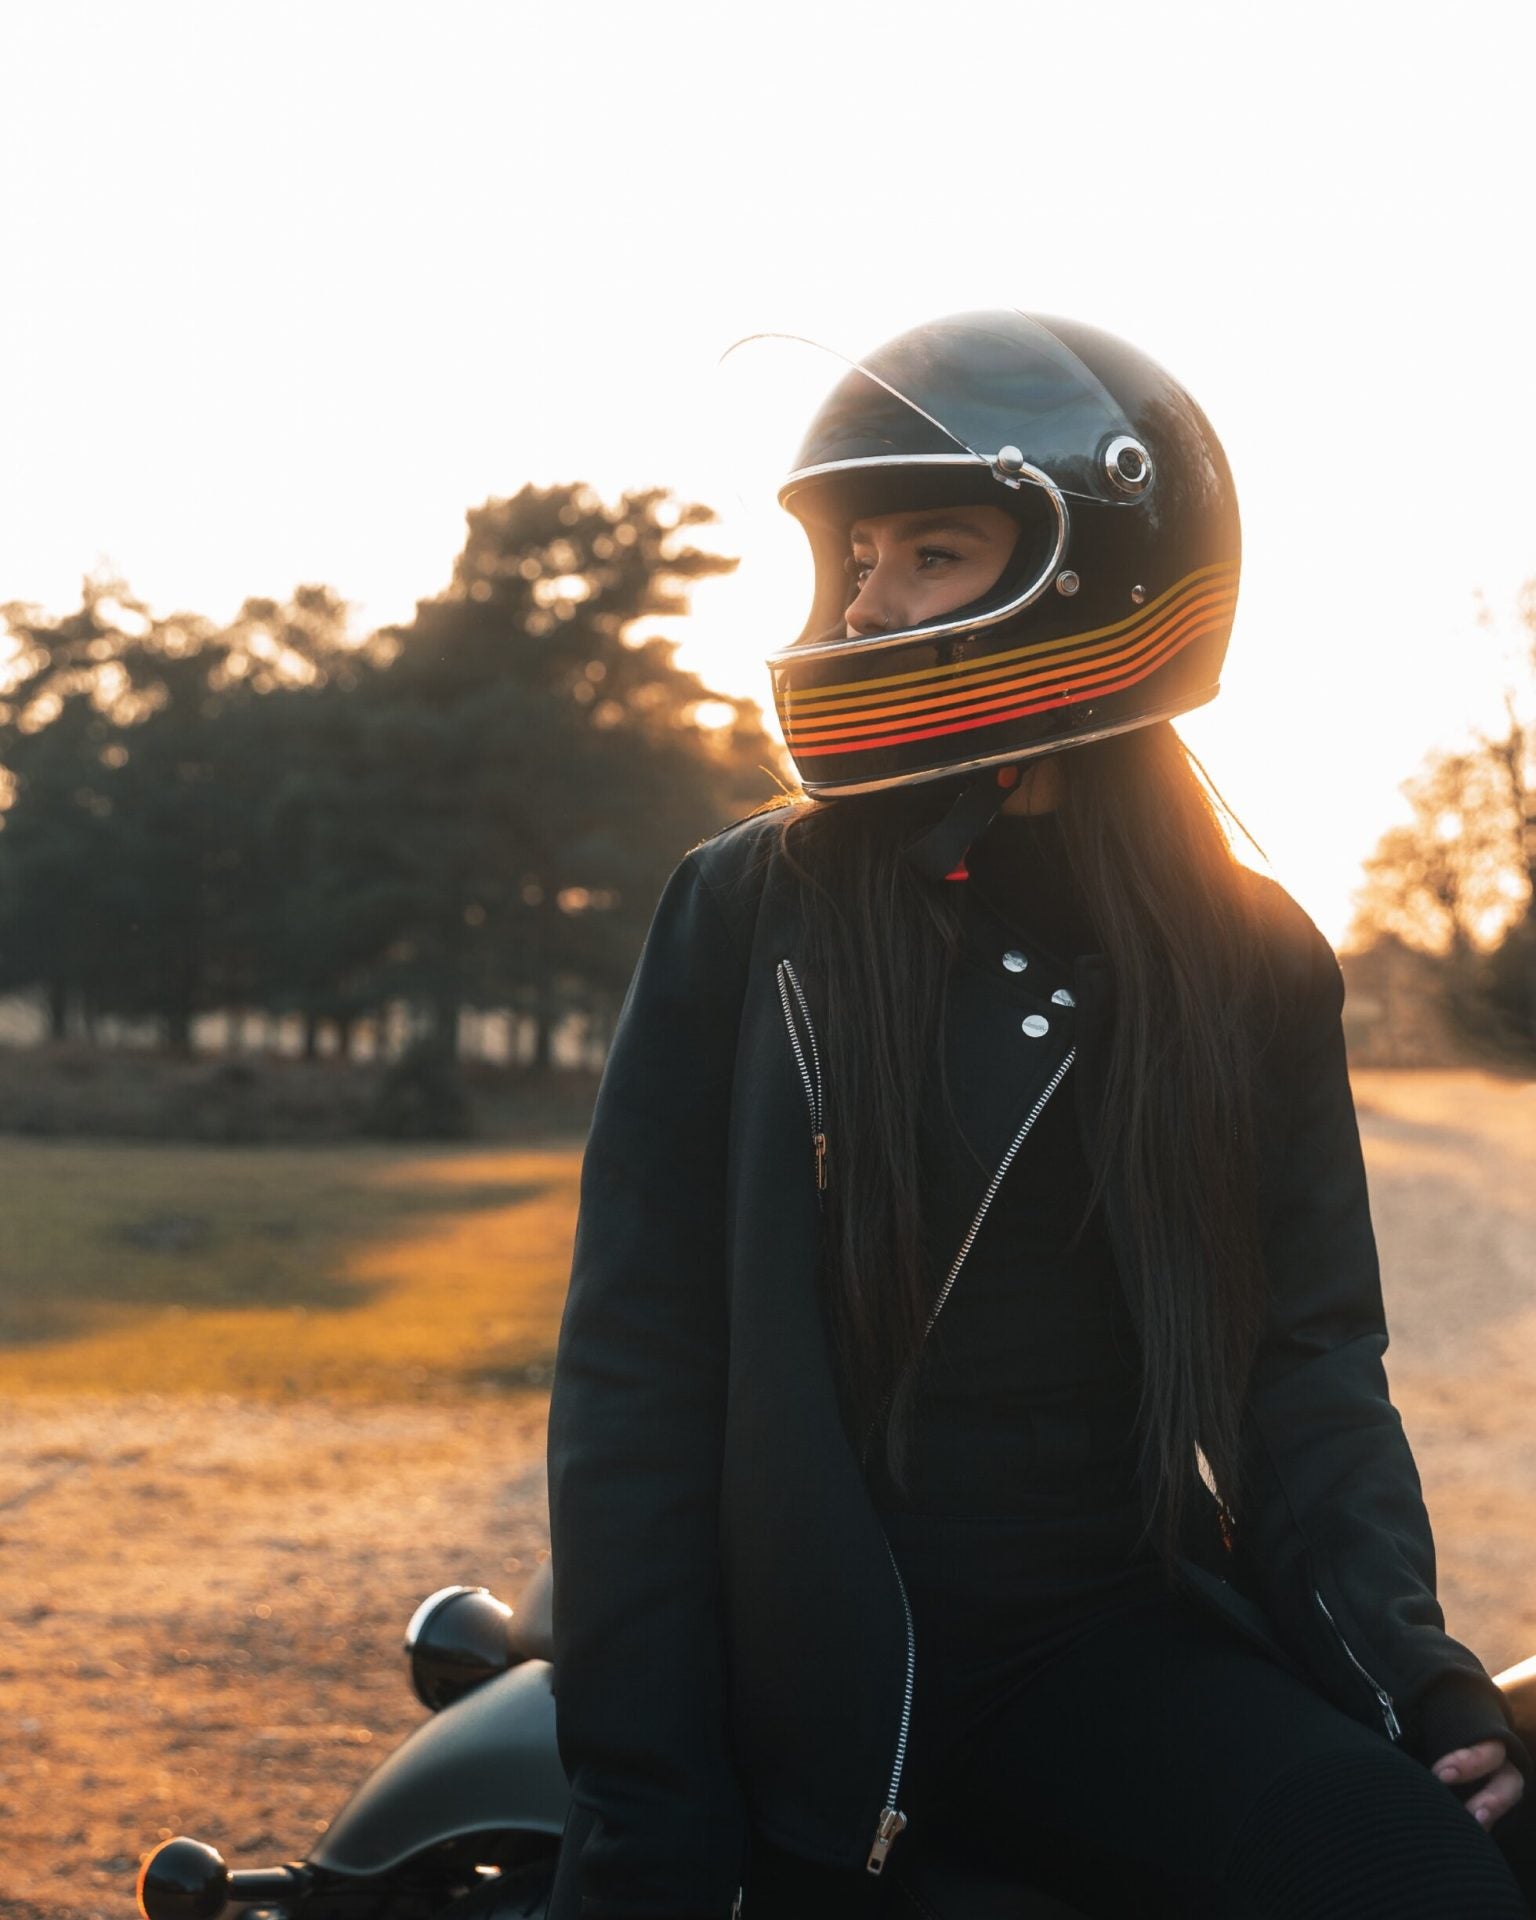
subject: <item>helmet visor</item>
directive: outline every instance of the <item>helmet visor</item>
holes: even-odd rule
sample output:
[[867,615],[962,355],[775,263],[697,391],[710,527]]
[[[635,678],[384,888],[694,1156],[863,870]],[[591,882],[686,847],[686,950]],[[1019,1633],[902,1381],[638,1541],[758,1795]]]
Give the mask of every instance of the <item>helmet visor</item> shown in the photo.
[[874,483],[882,469],[930,470],[967,465],[1012,488],[1034,485],[1110,505],[1133,503],[1152,484],[1151,461],[1122,408],[1081,360],[1041,323],[1013,309],[964,314],[925,324],[857,358],[797,336],[764,333],[735,344],[721,360],[727,395],[720,414],[740,459],[741,487],[748,500],[761,501],[770,489],[781,505],[803,518],[822,479],[862,472]]
[[[971,314],[924,326],[857,360],[795,335],[757,335],[737,343],[721,360],[722,403],[716,411],[738,495],[754,524],[748,543],[778,584],[800,575],[793,599],[811,612],[793,646],[829,648],[848,639],[842,618],[850,600],[848,532],[862,518],[947,506],[987,505],[1004,509],[1019,525],[1013,557],[984,600],[922,622],[924,628],[987,624],[1012,616],[1045,589],[1066,549],[1069,499],[1130,500],[1134,493],[1111,482],[1105,457],[1123,458],[1131,437],[1124,413],[1090,371],[1042,326],[1020,313]],[[788,510],[810,543],[796,547],[774,505]]]

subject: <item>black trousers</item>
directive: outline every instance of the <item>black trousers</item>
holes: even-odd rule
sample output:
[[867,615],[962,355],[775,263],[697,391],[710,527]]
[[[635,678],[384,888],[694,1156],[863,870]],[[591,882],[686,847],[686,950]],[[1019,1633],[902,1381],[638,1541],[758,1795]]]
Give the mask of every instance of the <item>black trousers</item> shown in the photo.
[[811,1866],[762,1839],[755,1845],[744,1920],[849,1920],[890,1910],[903,1850],[916,1844],[1018,1881],[1021,1917],[1033,1911],[1023,1888],[1036,1889],[1105,1920],[1469,1920],[1528,1920],[1536,1887],[1536,1826],[1528,1800],[1487,1833],[1425,1765],[1335,1708],[1299,1679],[1176,1597],[1166,1595],[1100,1624],[961,1720],[919,1689],[902,1800],[911,1822],[884,1878]]

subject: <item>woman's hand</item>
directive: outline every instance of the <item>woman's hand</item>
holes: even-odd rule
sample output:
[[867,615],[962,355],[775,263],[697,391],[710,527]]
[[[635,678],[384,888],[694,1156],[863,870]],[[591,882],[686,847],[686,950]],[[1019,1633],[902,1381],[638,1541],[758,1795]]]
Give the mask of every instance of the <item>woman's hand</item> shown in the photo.
[[1519,1801],[1524,1791],[1524,1782],[1518,1770],[1506,1760],[1506,1748],[1502,1742],[1489,1740],[1448,1753],[1432,1764],[1432,1770],[1437,1778],[1452,1786],[1477,1781],[1484,1781],[1479,1791],[1463,1803],[1484,1828],[1490,1827]]

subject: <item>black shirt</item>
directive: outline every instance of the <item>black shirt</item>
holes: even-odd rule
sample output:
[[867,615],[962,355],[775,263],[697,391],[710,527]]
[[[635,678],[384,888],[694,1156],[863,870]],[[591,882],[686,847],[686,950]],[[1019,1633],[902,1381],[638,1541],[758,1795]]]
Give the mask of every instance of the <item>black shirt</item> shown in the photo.
[[[911,1599],[919,1635],[919,1699],[951,1728],[1091,1621],[1163,1590],[1154,1555],[1143,1541],[1135,1483],[1138,1348],[1101,1212],[1090,1205],[1091,1173],[1078,1131],[1070,1068],[1007,1166],[927,1340],[915,1395],[907,1466],[899,1486],[873,1449],[870,1483]],[[997,1167],[977,1153],[966,1124],[998,1101],[986,1077],[1026,1072],[1032,1022],[1072,1021],[1071,960],[1098,947],[1090,916],[1067,864],[1055,815],[1000,815],[971,852],[962,915],[966,933],[951,987],[985,1003],[993,1043],[985,1052],[944,1041],[955,1118],[944,1119],[935,1060],[924,1096],[924,1216],[934,1297],[941,1289]]]
[[[1079,1136],[1070,1072],[1046,1102],[995,1191],[925,1346],[907,1490],[884,1487],[887,1503],[917,1511],[978,1514],[1034,1511],[1062,1489],[1077,1503],[1091,1489],[1122,1494],[1139,1376],[1139,1356],[1100,1208],[1089,1209],[1091,1174]],[[1055,815],[1001,815],[971,854],[966,926],[957,990],[986,1000],[994,1045],[983,1055],[945,1047],[954,1119],[945,1114],[934,1073],[925,1100],[923,1209],[934,1298],[941,1289],[996,1170],[996,1134],[985,1158],[968,1123],[980,1101],[982,1076],[1026,1073],[1029,1051],[1046,1038],[1029,1027],[1071,1020],[1071,958],[1095,945],[1092,925],[1064,858]]]

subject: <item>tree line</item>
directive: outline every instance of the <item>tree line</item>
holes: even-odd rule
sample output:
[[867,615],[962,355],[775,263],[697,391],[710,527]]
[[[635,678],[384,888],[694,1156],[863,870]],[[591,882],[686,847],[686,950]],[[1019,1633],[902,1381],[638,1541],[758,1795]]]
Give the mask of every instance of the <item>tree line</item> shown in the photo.
[[1518,597],[1517,616],[1524,634],[1523,659],[1514,680],[1503,689],[1504,726],[1477,734],[1466,747],[1432,752],[1403,787],[1410,819],[1388,830],[1365,862],[1351,941],[1362,946],[1387,935],[1432,958],[1439,971],[1444,1001],[1463,1026],[1487,1039],[1536,1054],[1536,719],[1536,580]]
[[346,1054],[362,1021],[404,1001],[424,1047],[452,1056],[464,1008],[510,1008],[534,1022],[536,1065],[547,1065],[555,1025],[578,1010],[601,1032],[622,995],[658,893],[679,850],[768,797],[782,761],[754,703],[724,697],[675,665],[672,641],[632,638],[637,621],[686,612],[691,584],[736,564],[691,542],[713,513],[653,488],[608,503],[581,483],[524,490],[471,511],[450,583],[403,624],[350,640],[345,604],[329,586],[302,586],[286,602],[251,597],[228,626],[189,614],[157,617],[120,581],[87,580],[78,610],[56,619],[15,603],[2,610],[12,650],[0,673],[0,992],[41,992],[54,1036],[97,1033],[106,1017],[153,1024],[167,1048],[187,1049],[200,1012],[241,1009],[299,1017],[311,1053],[327,1025]]
[[[119,580],[87,580],[78,610],[55,620],[16,603],[0,608],[11,652],[0,664],[0,993],[41,992],[54,1036],[96,1033],[107,1018],[153,1025],[169,1049],[188,1050],[196,1016],[216,1009],[297,1017],[310,1055],[326,1029],[344,1055],[364,1022],[403,1002],[424,1048],[452,1057],[464,1008],[511,1009],[532,1024],[535,1065],[547,1066],[556,1025],[579,1011],[600,1045],[630,974],[656,897],[680,849],[758,803],[789,770],[755,703],[722,696],[676,665],[668,640],[632,641],[637,622],[686,612],[691,585],[736,564],[690,541],[715,516],[658,488],[625,493],[615,504],[577,483],[522,491],[472,510],[449,584],[403,623],[351,640],[345,604],[329,586],[302,586],[286,602],[251,597],[227,626],[190,614],[157,617]],[[1391,936],[1435,958],[1449,1005],[1474,1030],[1536,1050],[1536,581],[1522,595],[1526,675],[1505,691],[1505,728],[1429,758],[1404,787],[1410,818],[1387,832],[1366,862],[1351,943]]]

